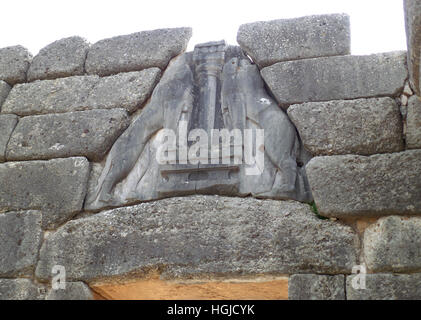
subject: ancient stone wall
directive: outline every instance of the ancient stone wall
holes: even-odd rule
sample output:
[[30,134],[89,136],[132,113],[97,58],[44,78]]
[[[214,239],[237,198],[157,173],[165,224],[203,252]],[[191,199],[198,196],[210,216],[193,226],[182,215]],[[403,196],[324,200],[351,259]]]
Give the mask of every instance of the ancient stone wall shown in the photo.
[[[268,95],[295,126],[299,144],[309,155],[304,163],[302,181],[307,180],[314,202],[292,195],[221,194],[210,189],[201,194],[170,194],[94,207],[88,203],[112,147],[144,113],[154,105],[154,99],[171,78],[186,76],[181,72],[171,73],[169,66],[189,55],[183,54],[193,31],[188,28],[165,29],[141,32],[103,40],[91,45],[79,36],[61,39],[45,47],[34,57],[21,45],[0,49],[0,234],[0,299],[188,298],[391,299],[421,299],[421,217],[421,160],[421,105],[419,75],[421,36],[421,0],[406,0],[405,5],[409,51],[350,56],[350,17],[342,14],[314,16],[295,19],[251,23],[240,26],[237,39],[240,47],[228,46],[226,53],[252,59],[247,64],[259,71]],[[56,266],[64,266],[66,274],[66,289],[53,290],[52,285]],[[361,275],[352,274],[357,269],[366,267],[365,288],[361,288]],[[269,127],[286,125],[272,120]],[[162,103],[167,103],[173,95],[170,91]],[[248,290],[255,295],[243,295]]]

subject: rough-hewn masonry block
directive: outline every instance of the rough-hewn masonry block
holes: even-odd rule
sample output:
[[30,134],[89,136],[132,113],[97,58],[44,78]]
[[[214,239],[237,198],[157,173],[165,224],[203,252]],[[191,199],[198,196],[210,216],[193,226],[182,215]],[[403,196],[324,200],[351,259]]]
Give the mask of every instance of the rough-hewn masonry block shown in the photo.
[[352,281],[355,276],[347,276],[346,282],[347,294],[347,299],[350,300],[421,300],[421,274],[366,274],[366,289],[354,289],[352,285]]
[[84,39],[77,36],[73,36],[56,41],[46,46],[33,58],[27,74],[28,81],[31,81],[39,79],[52,79],[84,74],[84,65],[89,46],[89,43]]
[[0,79],[6,82],[10,85],[27,81],[26,80],[26,76],[32,57],[28,50],[19,45],[15,46],[3,48],[0,49]]
[[44,300],[44,288],[35,284],[29,279],[0,279],[0,300]]
[[11,89],[11,87],[4,81],[0,80],[0,110],[1,112],[1,107],[4,102],[6,99]]
[[38,251],[41,245],[42,237],[43,236],[41,227],[42,221],[42,216],[41,212],[33,211],[24,211],[20,212],[16,212],[0,213],[0,233],[1,237],[0,248],[0,277],[27,276],[32,276],[38,256]]
[[47,300],[93,300],[93,295],[90,289],[85,283],[81,282],[66,282],[66,289],[61,289],[55,290],[51,289],[48,293],[45,298]]
[[126,129],[129,124],[129,120],[127,112],[123,109],[117,109],[107,110],[100,109],[96,110],[81,111],[58,114],[54,114],[23,117],[19,122],[10,138],[6,153],[7,161],[48,159],[55,158],[62,158],[76,156],[85,156],[91,160],[99,161],[103,158],[119,135]]
[[328,275],[304,274],[298,274],[290,276],[288,284],[288,300],[345,300],[345,275],[336,275],[332,276]]
[[409,100],[408,104],[407,113],[407,124],[406,143],[408,149],[421,149],[421,98],[417,96],[412,96]]
[[10,92],[8,97],[2,107],[2,113],[13,113],[22,116],[50,113],[60,113],[88,109],[86,106],[86,101],[90,92],[100,79],[96,76],[76,76],[52,80],[47,80],[37,81],[30,83],[15,85]]
[[160,78],[161,72],[159,68],[150,68],[141,71],[122,73],[112,76],[102,78],[90,93],[86,105],[90,108],[113,108],[117,107],[124,108],[131,113],[135,111],[144,104],[149,97]]
[[369,157],[353,155],[314,157],[306,166],[306,170],[312,192],[320,214],[331,217],[352,217],[415,214],[421,214],[421,150],[412,150],[398,153],[375,155]]
[[0,164],[0,212],[17,210],[34,209],[38,209],[42,211],[43,215],[43,227],[53,227],[58,225],[65,221],[81,210],[86,191],[87,181],[89,174],[89,163],[86,158],[78,157],[77,158],[57,159],[46,161],[9,162]]
[[6,148],[13,131],[15,128],[18,121],[18,117],[14,115],[0,115],[0,162],[4,162],[5,160]]
[[258,200],[249,198],[232,198],[213,196],[192,196],[194,197],[173,198],[102,212],[93,216],[70,221],[48,237],[42,247],[36,273],[39,278],[46,280],[51,277],[51,269],[53,265],[60,264],[66,267],[68,279],[90,281],[94,279],[113,276],[121,276],[156,266],[164,266],[165,278],[199,276],[203,274],[263,274],[304,272],[345,273],[350,272],[358,254],[358,238],[351,228],[336,222],[318,219],[311,211],[309,205],[291,201]]
[[258,66],[262,68],[278,62],[292,60],[326,56],[343,55],[350,53],[350,25],[349,16],[345,14],[330,14],[328,15],[317,15],[298,18],[249,23],[240,26],[237,36],[237,40],[241,47],[253,60]]
[[261,74],[277,100],[284,107],[296,103],[351,99],[387,96],[395,96],[403,89],[405,80],[407,76],[406,61],[406,51],[376,54],[364,56],[339,56],[308,59],[276,63],[261,70]]
[[186,49],[188,42],[192,35],[192,28],[174,28],[172,29],[161,29],[149,31],[145,31],[101,40],[92,45],[88,53],[85,67],[88,74],[95,74],[103,76],[122,72],[137,71],[153,67],[157,67],[164,71],[170,59],[182,53]]
[[367,267],[374,272],[412,272],[421,271],[421,218],[414,217],[408,218],[394,216],[390,216],[378,220],[378,222],[367,228],[364,234],[364,256]]
[[315,102],[293,105],[288,108],[288,115],[297,128],[305,148],[314,155],[325,155],[352,154],[369,155],[382,153],[398,152],[404,150],[403,127],[400,109],[394,100],[390,98],[371,98],[373,99],[340,100],[325,102]]
[[60,113],[93,109],[99,109],[124,108],[130,112],[136,111],[149,97],[152,91],[159,80],[161,72],[158,68],[152,68],[137,72],[123,73],[108,77],[101,78],[97,76],[76,76],[51,80],[43,80],[25,84],[21,84],[14,86],[4,104],[2,110],[3,113],[12,113],[23,116],[40,114],[55,113]]
[[406,30],[408,50],[408,64],[410,79],[411,84],[416,93],[421,96],[421,74],[420,72],[421,62],[421,1],[420,0],[404,0]]

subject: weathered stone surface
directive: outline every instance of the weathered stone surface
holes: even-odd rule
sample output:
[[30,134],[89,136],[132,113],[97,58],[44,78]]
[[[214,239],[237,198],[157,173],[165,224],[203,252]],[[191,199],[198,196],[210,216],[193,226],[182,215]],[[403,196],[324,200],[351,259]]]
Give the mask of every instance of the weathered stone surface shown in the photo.
[[421,62],[421,16],[421,0],[404,0],[406,30],[408,50],[408,66],[410,77],[410,81],[412,86],[418,95],[421,95],[421,86],[420,88],[421,76],[420,70]]
[[10,85],[26,81],[26,74],[30,64],[32,57],[28,50],[20,45],[15,46],[3,48],[0,49],[0,80],[4,80],[6,82]]
[[101,78],[97,76],[76,76],[51,80],[36,81],[28,84],[21,84],[14,86],[4,104],[2,110],[3,113],[13,113],[24,116],[37,114],[60,113],[96,109],[124,108],[130,112],[136,111],[149,97],[160,77],[160,71],[157,67],[138,72],[122,73],[117,75]]
[[90,289],[85,283],[81,282],[66,282],[66,289],[61,289],[55,290],[51,289],[47,295],[45,299],[48,300],[93,300],[93,295]]
[[305,274],[296,274],[289,277],[289,285],[288,296],[289,300],[345,300],[345,275],[337,275],[333,276],[327,275]]
[[334,217],[375,216],[397,214],[421,214],[421,150],[411,150],[399,153],[376,155],[368,157],[352,155],[316,157],[309,162],[306,169],[312,192],[320,214],[327,216]]
[[6,157],[8,161],[20,160],[34,160],[41,159],[62,158],[76,156],[85,156],[91,160],[101,160],[117,138],[129,124],[129,120],[127,112],[123,109],[113,109],[111,110],[94,110],[24,117],[20,120],[11,137],[6,152]]
[[44,288],[40,286],[35,285],[31,280],[27,279],[0,279],[0,300],[40,300],[44,299]]
[[32,275],[38,255],[38,251],[41,245],[42,235],[41,222],[42,224],[42,216],[41,212],[33,211],[24,211],[20,212],[0,213],[0,232],[2,240],[0,244],[0,276],[5,277],[28,275]]
[[0,80],[0,111],[2,105],[6,99],[11,89],[11,87],[4,81]]
[[137,110],[149,97],[152,91],[160,79],[161,72],[159,68],[150,68],[141,71],[135,72],[122,73],[112,76],[102,78],[90,93],[88,98],[87,105],[90,108],[113,108],[117,107],[124,108],[131,113]]
[[53,227],[58,225],[65,221],[77,212],[81,210],[86,191],[87,181],[89,173],[89,164],[86,158],[78,157],[77,158],[57,159],[46,161],[9,162],[0,164],[0,211],[6,211],[30,209],[38,209],[42,210],[43,216],[43,227]]
[[357,154],[364,155],[402,151],[404,147],[402,120],[399,107],[392,98],[375,98],[371,99],[341,100],[326,102],[313,102],[289,106],[288,115],[297,128],[304,145],[313,155]]
[[421,149],[421,98],[416,96],[412,96],[409,100],[408,104],[407,113],[407,124],[406,143],[408,149]]
[[73,36],[56,41],[46,46],[33,58],[27,74],[28,81],[31,81],[39,79],[52,79],[84,74],[84,65],[89,46],[89,43],[84,39],[77,36]]
[[293,60],[325,56],[344,55],[350,53],[350,25],[349,16],[345,14],[332,14],[328,15],[317,15],[291,19],[286,19],[251,23],[245,24],[240,26],[237,36],[237,40],[242,48],[253,60],[261,68],[283,61]]
[[182,53],[186,48],[189,40],[192,34],[191,28],[175,28],[171,29],[160,29],[156,30],[139,32],[128,35],[119,36],[99,41],[91,46],[88,53],[85,67],[88,74],[97,74],[102,76],[131,71],[139,71],[147,68],[156,67],[160,68],[161,70],[165,69],[170,59]]
[[395,216],[390,216],[378,220],[378,222],[367,228],[364,234],[364,256],[367,267],[374,272],[412,272],[421,270],[421,218],[414,217],[412,218],[407,218]]
[[[302,146],[295,127],[266,90],[257,67],[246,58],[239,47],[227,47],[224,40],[196,45],[194,52],[186,53],[172,60],[141,114],[137,116],[125,132],[118,138],[108,154],[106,162],[99,176],[92,176],[95,186],[89,194],[85,203],[85,209],[91,210],[148,200],[154,200],[165,197],[198,194],[236,195],[245,196],[250,194],[257,197],[284,200],[294,200],[311,203],[312,198],[304,168],[310,157]],[[258,149],[265,152],[265,156],[259,157],[257,166],[242,165],[248,161],[242,161],[244,157],[237,152],[236,161],[225,156],[225,152],[218,152],[224,156],[223,162],[213,151],[214,158],[208,161],[196,159],[192,156],[176,163],[158,163],[156,155],[160,156],[157,150],[162,143],[160,138],[165,129],[170,129],[176,132],[183,132],[183,126],[187,123],[190,128],[200,128],[211,134],[211,129],[237,129],[237,133],[247,128],[264,128],[264,151],[262,144]],[[235,143],[242,144],[241,137]],[[175,150],[178,146],[169,146]]]
[[87,98],[92,89],[99,81],[99,77],[95,76],[76,76],[52,80],[45,80],[24,84],[19,84],[13,87],[2,108],[2,113],[13,113],[22,116],[37,114],[54,113],[59,113],[89,109],[86,105]]
[[18,121],[18,117],[14,115],[0,115],[0,162],[4,162],[5,160],[6,147],[12,133],[15,128]]
[[162,267],[165,278],[182,277],[193,277],[202,274],[247,274],[305,272],[321,272],[328,273],[349,272],[356,261],[358,238],[351,228],[340,223],[318,219],[311,211],[308,205],[292,201],[257,200],[250,198],[235,198],[212,196],[192,196],[194,197],[172,198],[103,212],[93,216],[70,221],[48,237],[42,247],[36,273],[37,277],[46,280],[50,278],[52,265],[59,264],[65,266],[68,280],[90,280],[113,276],[121,276],[142,271],[151,267]]
[[400,51],[363,56],[342,56],[315,58],[277,63],[261,70],[262,76],[279,103],[284,107],[291,104],[309,102],[389,96],[396,96],[403,88],[408,73],[405,65],[406,57],[406,52]]
[[352,279],[356,276],[348,276],[346,280],[347,296],[347,300],[417,300],[421,299],[421,274],[366,274],[366,289],[355,290],[352,285]]

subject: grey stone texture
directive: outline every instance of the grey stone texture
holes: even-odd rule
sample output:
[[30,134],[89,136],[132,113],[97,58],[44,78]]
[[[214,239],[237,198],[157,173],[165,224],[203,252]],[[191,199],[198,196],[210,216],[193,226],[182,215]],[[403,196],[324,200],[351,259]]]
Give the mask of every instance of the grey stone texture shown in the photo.
[[2,108],[2,113],[12,113],[23,116],[40,114],[57,113],[95,109],[125,108],[128,112],[135,112],[148,99],[159,79],[161,73],[156,67],[138,72],[124,73],[108,77],[101,78],[97,76],[76,76],[51,80],[36,81],[31,83],[15,85],[12,89]]
[[[108,154],[106,162],[100,175],[92,178],[98,180],[93,190],[89,194],[85,203],[85,209],[92,210],[172,196],[199,194],[237,195],[244,196],[251,194],[256,197],[284,200],[294,200],[312,203],[312,198],[303,166],[297,163],[306,164],[310,157],[302,146],[296,130],[288,117],[267,92],[257,66],[251,63],[243,54],[240,48],[226,46],[224,40],[196,45],[195,50],[173,59],[153,93],[149,102],[124,133],[118,138]],[[209,138],[213,128],[240,131],[247,128],[264,128],[264,151],[266,155],[262,157],[257,174],[248,174],[250,169],[244,163],[242,154],[236,158],[241,161],[234,162],[230,159],[223,164],[218,155],[208,163],[192,163],[190,156],[189,162],[172,164],[168,163],[158,165],[157,157],[157,145],[162,145],[159,137],[164,128],[179,132],[186,121],[191,128],[199,128],[207,131]],[[179,147],[173,145],[174,151]]]
[[32,57],[32,56],[27,49],[19,45],[17,46],[6,47],[0,49],[0,79],[6,82],[10,85],[27,81],[26,80],[26,76]]
[[117,107],[124,108],[131,113],[135,111],[144,104],[149,97],[152,91],[159,81],[161,74],[160,68],[150,68],[140,71],[122,73],[112,76],[101,78],[98,83],[90,93],[86,103],[89,108],[113,108]]
[[374,272],[414,272],[421,271],[421,218],[414,217],[409,218],[394,216],[389,216],[378,220],[377,222],[366,229],[364,235],[364,256],[367,267]]
[[305,147],[314,155],[336,155],[351,154],[368,155],[404,151],[403,125],[399,107],[393,99],[389,98],[371,98],[373,99],[340,100],[325,102],[312,102],[289,106],[288,114],[298,131]]
[[261,74],[280,105],[286,108],[288,105],[306,102],[312,102],[390,96],[396,96],[403,88],[407,77],[406,58],[406,52],[401,51],[361,56],[342,56],[315,58],[284,62],[280,62],[261,70]]
[[33,81],[39,79],[52,79],[84,74],[84,65],[89,46],[89,43],[84,39],[78,36],[74,36],[58,40],[41,49],[39,53],[33,58],[27,74],[27,81]]
[[107,211],[88,217],[70,221],[49,236],[45,241],[40,252],[40,260],[36,269],[36,277],[47,281],[51,276],[52,265],[59,264],[65,266],[68,280],[92,281],[114,276],[123,277],[138,273],[153,267],[162,267],[164,278],[186,278],[209,274],[220,275],[305,272],[346,273],[355,265],[358,253],[358,238],[351,228],[336,222],[318,219],[310,209],[309,205],[291,201],[258,200],[250,198],[236,198],[213,196],[194,196],[166,199]]
[[129,124],[129,118],[127,112],[123,109],[116,109],[108,110],[98,109],[100,110],[79,111],[60,114],[54,114],[31,116],[24,117],[20,120],[13,133],[9,141],[6,153],[7,161],[48,159],[55,158],[62,158],[76,156],[84,156],[91,160],[97,161],[101,160],[121,133],[126,129]]
[[366,289],[362,289],[358,290],[353,288],[352,281],[355,276],[347,276],[346,282],[347,294],[347,299],[350,300],[421,300],[421,274],[366,274]]
[[345,275],[333,275],[335,276],[327,275],[305,274],[297,274],[289,277],[288,286],[288,300],[345,300]]
[[46,296],[44,300],[93,300],[94,298],[92,292],[86,284],[82,282],[66,282],[66,289],[61,289],[55,290],[51,289]]
[[278,62],[292,60],[328,56],[345,55],[350,53],[350,25],[349,16],[345,14],[330,14],[328,15],[317,15],[298,18],[249,23],[240,26],[237,36],[237,40],[241,47],[253,60],[260,68],[266,67]]
[[145,31],[101,40],[92,45],[88,53],[85,67],[88,74],[95,74],[103,76],[124,72],[133,71],[139,71],[147,68],[156,67],[164,70],[171,59],[185,51],[189,40],[192,36],[192,32],[191,28],[173,28],[171,29],[160,29],[149,31]]
[[4,81],[0,80],[0,111],[2,105],[6,99],[11,89],[10,85],[9,85]]
[[421,214],[421,150],[411,150],[399,153],[375,155],[368,157],[355,155],[327,156],[313,158],[306,167],[308,177],[315,201],[320,214],[331,217],[363,217],[389,215]]
[[0,115],[0,162],[4,162],[5,160],[6,148],[13,131],[15,128],[18,121],[18,117],[14,115]]
[[408,50],[408,66],[411,84],[413,88],[420,97],[421,95],[421,76],[420,72],[421,62],[420,64],[421,56],[421,0],[404,0],[404,5],[405,19],[407,40]]
[[35,211],[23,211],[17,212],[0,213],[0,232],[2,240],[0,246],[0,277],[31,276],[33,273],[42,239],[43,236],[41,227],[42,221],[42,216],[41,212]]
[[16,85],[12,89],[2,108],[2,113],[13,113],[22,116],[50,113],[60,113],[81,110],[90,109],[85,105],[89,94],[100,79],[96,76],[76,76],[52,80],[47,80],[37,81],[30,83]]
[[44,300],[44,293],[45,289],[41,286],[35,285],[31,280],[22,278],[20,279],[0,279],[0,300]]
[[407,111],[407,121],[406,144],[408,149],[421,149],[421,98],[414,95],[409,99]]
[[89,174],[89,163],[86,158],[80,157],[75,158],[57,159],[46,161],[9,162],[0,164],[0,212],[17,210],[34,209],[41,210],[43,214],[43,227],[51,228],[57,226],[65,221],[81,210],[87,187],[87,181]]

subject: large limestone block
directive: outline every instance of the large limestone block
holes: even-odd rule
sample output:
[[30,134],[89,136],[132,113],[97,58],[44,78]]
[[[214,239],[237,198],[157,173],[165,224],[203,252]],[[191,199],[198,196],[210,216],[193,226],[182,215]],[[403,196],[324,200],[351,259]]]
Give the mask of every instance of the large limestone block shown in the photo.
[[407,124],[406,143],[408,149],[421,149],[421,98],[416,96],[412,96],[409,100],[408,104],[407,113]]
[[32,57],[28,50],[20,45],[16,46],[2,48],[0,50],[0,80],[4,80],[6,82],[10,85],[27,81],[26,80],[26,76]]
[[35,284],[29,279],[0,279],[0,300],[40,300],[44,299],[44,288]]
[[366,274],[366,289],[354,289],[352,284],[355,276],[348,276],[346,280],[347,296],[347,300],[421,300],[421,274]]
[[400,110],[395,101],[390,98],[371,98],[373,99],[340,100],[325,102],[313,102],[289,106],[288,115],[297,128],[305,148],[314,155],[331,155],[352,154],[369,155],[382,153],[398,152],[404,150],[403,128]]
[[288,300],[345,300],[345,275],[327,275],[305,274],[297,274],[290,277],[288,283]]
[[376,223],[367,228],[364,234],[364,256],[367,267],[374,272],[413,272],[421,270],[421,218],[414,217],[408,218],[394,216],[390,216],[381,219]]
[[14,115],[0,115],[0,162],[4,162],[5,160],[6,148],[13,131],[15,128],[18,121],[18,117]]
[[27,74],[28,81],[31,81],[39,79],[52,79],[84,74],[84,65],[89,46],[89,43],[84,39],[77,36],[73,36],[56,41],[46,46],[33,58]]
[[369,157],[353,155],[315,157],[307,164],[306,169],[310,185],[318,210],[322,215],[332,217],[349,217],[376,216],[396,214],[421,214],[421,150],[412,150],[399,153],[375,155]]
[[137,72],[123,73],[116,75],[107,77],[89,76],[76,76],[51,80],[36,81],[31,83],[16,85],[11,91],[2,108],[2,113],[13,113],[24,116],[30,115],[54,113],[60,113],[96,109],[124,108],[130,112],[134,112],[146,102],[159,80],[161,72],[158,68],[152,68]]
[[35,211],[24,211],[20,212],[0,213],[0,232],[2,240],[0,244],[0,277],[26,276],[31,276],[33,273],[42,239],[42,231],[41,227],[42,219],[42,213]]
[[421,75],[420,71],[421,63],[420,64],[421,56],[421,0],[404,0],[405,18],[407,40],[408,50],[408,65],[411,85],[418,95],[421,95]]
[[51,289],[48,293],[45,298],[47,300],[93,300],[94,298],[92,292],[86,284],[82,282],[66,282],[66,289],[56,289],[58,290]]
[[91,46],[88,53],[85,66],[88,74],[97,74],[102,76],[131,71],[137,71],[153,67],[157,67],[164,71],[170,59],[180,54],[186,49],[188,42],[192,35],[192,28],[175,28],[171,29],[161,29],[150,31],[145,31],[101,40]]
[[99,82],[90,93],[86,105],[90,108],[113,108],[117,107],[124,108],[131,113],[135,111],[144,104],[151,94],[153,89],[159,81],[161,73],[160,68],[151,68],[140,71],[129,72],[101,78]]
[[96,76],[76,76],[52,80],[44,80],[23,84],[19,84],[13,87],[8,96],[2,108],[2,113],[13,113],[22,116],[51,113],[60,113],[81,110],[90,109],[86,105],[86,101],[90,92],[100,79]]
[[0,80],[0,111],[2,105],[6,99],[11,89],[11,87],[4,81]]
[[406,59],[406,51],[393,52],[361,56],[341,56],[307,59],[277,63],[261,70],[261,74],[278,102],[285,108],[289,105],[298,103],[375,97],[386,96],[395,96],[403,89],[405,80],[407,76]]
[[86,158],[78,157],[73,158],[59,159],[44,161],[8,162],[0,165],[0,211],[6,211],[32,209],[38,209],[42,210],[43,216],[43,227],[47,227],[52,228],[62,223],[81,210],[87,187],[87,181],[89,174],[89,163]]
[[321,220],[311,211],[309,205],[291,201],[258,200],[250,198],[232,198],[213,196],[191,196],[193,197],[173,198],[102,212],[93,216],[70,221],[48,237],[41,250],[39,263],[35,274],[40,278],[46,280],[50,278],[52,265],[59,264],[65,266],[68,279],[89,281],[114,276],[123,276],[147,270],[152,267],[163,267],[164,277],[194,277],[203,274],[247,274],[304,272],[343,273],[349,272],[356,263],[358,238],[351,228],[336,222]]
[[329,15],[317,15],[298,18],[249,23],[240,26],[237,36],[237,40],[241,47],[253,60],[258,66],[262,68],[278,62],[292,60],[326,56],[343,55],[350,53],[350,25],[349,16],[345,14],[331,14]]
[[24,117],[20,120],[9,141],[6,153],[7,161],[45,159],[70,157],[75,156],[85,156],[91,160],[99,161],[103,158],[119,135],[126,129],[129,124],[129,120],[127,112],[123,109],[114,109],[110,110],[94,110]]

